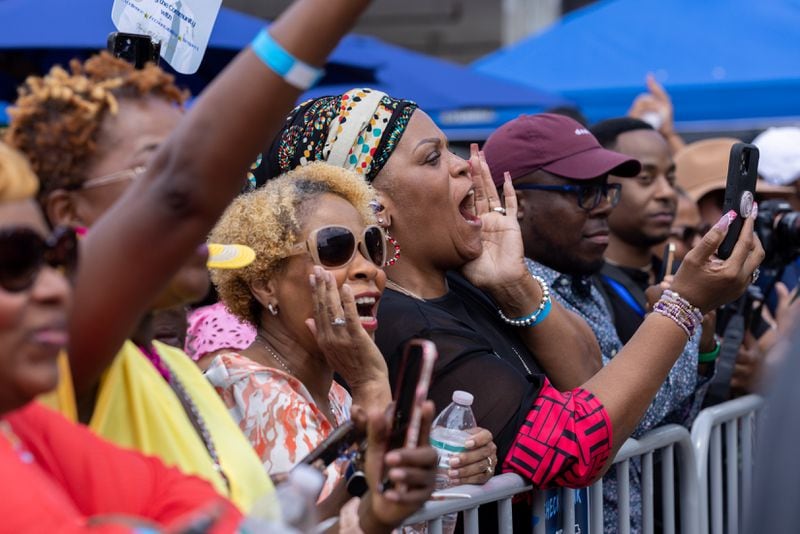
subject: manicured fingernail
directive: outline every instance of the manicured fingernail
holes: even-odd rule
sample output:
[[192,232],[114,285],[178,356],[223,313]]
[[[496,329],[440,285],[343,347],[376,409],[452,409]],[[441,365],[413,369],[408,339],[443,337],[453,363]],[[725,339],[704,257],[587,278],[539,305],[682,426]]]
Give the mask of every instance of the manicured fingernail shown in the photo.
[[754,202],[752,207],[751,216],[754,220],[757,218],[758,212],[758,203],[756,202]]
[[732,222],[736,219],[737,215],[734,210],[730,210],[730,211],[723,215],[720,219],[715,225],[715,229],[716,228],[724,232],[726,231]]
[[476,445],[475,444],[474,440],[469,440],[465,441],[465,446],[468,448],[472,448]]
[[457,466],[460,464],[460,460],[459,458],[454,456],[450,458],[449,463],[450,466]]
[[457,478],[459,473],[458,470],[449,470],[448,473],[448,477],[452,479]]

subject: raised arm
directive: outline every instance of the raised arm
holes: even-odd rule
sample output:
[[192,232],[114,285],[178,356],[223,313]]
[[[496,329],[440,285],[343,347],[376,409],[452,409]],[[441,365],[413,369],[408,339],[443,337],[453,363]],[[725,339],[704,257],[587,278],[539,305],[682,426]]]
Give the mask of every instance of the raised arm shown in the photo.
[[[615,453],[633,431],[686,344],[687,337],[675,321],[658,313],[650,313],[632,338],[604,368],[584,384],[583,388],[595,394],[606,410],[613,429],[612,460]],[[725,262],[712,256],[727,232],[727,215],[705,235],[702,242],[687,255],[675,277],[672,288],[704,313],[732,300],[744,291],[751,281],[752,273],[764,258],[764,251],[753,232],[754,218],[750,217],[745,223],[733,254]]]
[[[471,282],[488,293],[508,318],[526,317],[537,309],[543,299],[543,288],[530,276],[524,261],[523,243],[517,216],[517,200],[508,175],[503,186],[505,214],[497,211],[501,204],[486,162],[474,144],[470,161],[476,190],[476,204],[483,223],[484,254],[463,267],[463,274]],[[554,386],[560,390],[570,390],[585,382],[602,367],[600,348],[593,333],[585,321],[553,300],[546,319],[532,327],[519,327],[519,333]]]
[[[76,392],[81,397],[89,392],[157,294],[187,258],[202,242],[224,209],[241,188],[246,170],[283,121],[300,92],[262,63],[251,49],[241,53],[206,90],[170,137],[155,154],[144,177],[132,185],[120,201],[95,224],[83,244],[81,267],[75,280],[75,308],[70,325],[70,354]],[[297,0],[269,28],[271,36],[294,56],[312,65],[320,65],[368,4],[368,0]]]

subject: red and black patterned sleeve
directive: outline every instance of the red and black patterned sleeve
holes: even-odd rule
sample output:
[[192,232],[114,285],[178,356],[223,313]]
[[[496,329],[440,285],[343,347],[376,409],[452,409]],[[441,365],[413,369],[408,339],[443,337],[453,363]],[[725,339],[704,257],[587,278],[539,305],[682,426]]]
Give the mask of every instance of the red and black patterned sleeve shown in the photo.
[[612,437],[611,424],[605,409],[600,402],[592,393],[580,388],[567,392],[559,392],[546,380],[525,421],[519,430],[503,465],[503,470],[517,473],[531,481],[535,487],[542,489],[557,486],[577,488],[587,486],[597,478],[608,460],[611,451]]

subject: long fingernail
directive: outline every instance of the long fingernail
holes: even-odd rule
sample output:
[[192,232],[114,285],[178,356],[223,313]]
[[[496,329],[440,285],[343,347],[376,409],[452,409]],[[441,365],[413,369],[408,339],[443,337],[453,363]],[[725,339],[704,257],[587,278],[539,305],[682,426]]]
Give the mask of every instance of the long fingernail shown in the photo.
[[758,212],[758,203],[756,202],[754,202],[752,207],[751,216],[754,220],[757,218]]
[[737,215],[734,210],[730,210],[730,211],[723,215],[720,219],[714,226],[721,231],[725,232],[733,221],[736,219]]

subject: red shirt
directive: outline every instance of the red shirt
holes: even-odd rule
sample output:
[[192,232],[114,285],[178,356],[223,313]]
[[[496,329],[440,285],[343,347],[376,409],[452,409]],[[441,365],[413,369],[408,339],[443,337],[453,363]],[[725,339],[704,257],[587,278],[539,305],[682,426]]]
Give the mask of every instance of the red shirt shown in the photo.
[[541,489],[556,486],[578,488],[590,485],[601,473],[610,455],[612,440],[612,427],[604,407],[592,393],[580,388],[563,393],[554,388],[546,379],[544,384],[516,437],[503,466],[504,470],[516,472],[531,481],[535,487]]
[[[137,519],[164,527],[177,525],[197,514],[212,510],[217,518],[213,532],[234,532],[241,519],[239,512],[204,481],[163,465],[158,459],[120,448],[99,438],[83,427],[68,421],[58,414],[35,403],[30,403],[26,407],[6,415],[0,421],[0,470],[3,482],[0,486],[0,532],[81,532],[91,528],[92,532],[130,532]],[[103,523],[103,527],[91,526],[92,516],[132,516],[132,522],[117,520]]]

